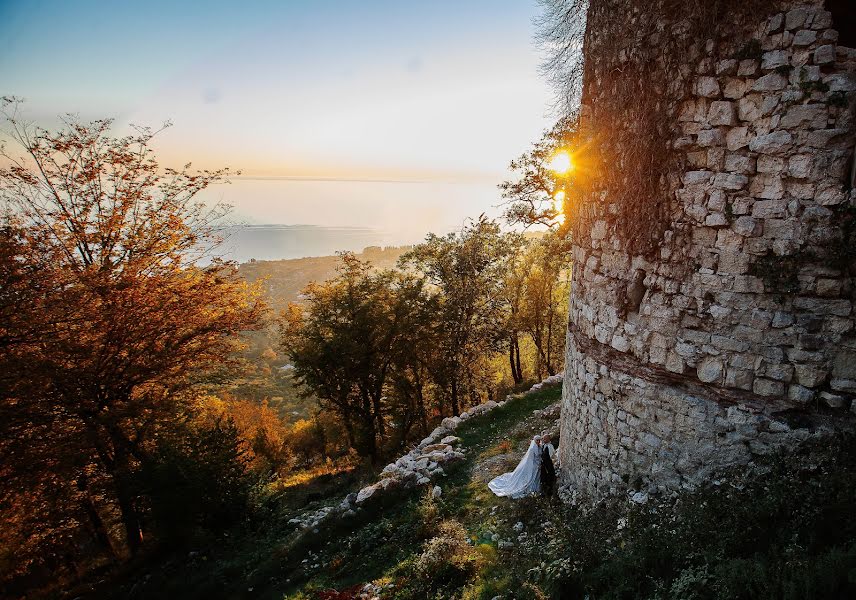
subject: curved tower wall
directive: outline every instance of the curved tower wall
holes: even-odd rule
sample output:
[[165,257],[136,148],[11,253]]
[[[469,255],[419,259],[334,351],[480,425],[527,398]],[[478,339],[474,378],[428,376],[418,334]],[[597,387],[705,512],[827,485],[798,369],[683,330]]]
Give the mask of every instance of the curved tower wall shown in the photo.
[[[595,188],[584,200],[592,210],[575,242],[562,409],[560,456],[564,484],[594,496],[631,488],[652,492],[692,487],[724,467],[750,462],[754,456],[796,444],[815,433],[817,417],[847,416],[856,395],[856,346],[852,241],[856,200],[853,190],[854,109],[856,105],[856,50],[838,45],[838,25],[822,3],[783,2],[784,10],[741,25],[714,55],[711,41],[686,66],[693,80],[672,126],[671,142],[685,166],[672,174],[669,193],[645,201],[669,203],[668,221],[656,252],[646,257],[628,252],[626,240],[614,228],[615,207],[606,193]],[[593,122],[594,108],[610,86],[594,85],[591,52],[597,49],[590,30],[586,35],[587,59],[580,130],[609,130],[610,123]],[[591,2],[608,6],[632,28],[633,1]]]

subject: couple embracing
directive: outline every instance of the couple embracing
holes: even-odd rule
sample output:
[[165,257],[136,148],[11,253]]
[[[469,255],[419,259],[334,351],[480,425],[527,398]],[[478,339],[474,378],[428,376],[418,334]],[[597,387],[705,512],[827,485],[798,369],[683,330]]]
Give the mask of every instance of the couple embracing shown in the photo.
[[541,436],[535,435],[526,453],[513,472],[502,474],[489,482],[488,487],[498,496],[506,496],[516,499],[540,492],[545,496],[552,496],[556,480],[555,464],[556,451],[551,443],[549,435]]

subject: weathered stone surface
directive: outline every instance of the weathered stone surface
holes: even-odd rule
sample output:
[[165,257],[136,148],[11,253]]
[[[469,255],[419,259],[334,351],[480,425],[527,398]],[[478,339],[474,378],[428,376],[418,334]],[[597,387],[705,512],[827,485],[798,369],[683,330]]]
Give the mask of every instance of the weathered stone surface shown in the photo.
[[763,92],[770,92],[779,91],[785,88],[787,84],[787,81],[784,76],[774,72],[763,76],[756,80],[751,89],[754,91]]
[[789,30],[793,30],[804,26],[808,15],[807,9],[800,7],[788,11],[785,15],[785,29]]
[[717,78],[708,76],[698,77],[696,81],[696,92],[699,96],[711,98],[719,96],[720,92],[720,86]]
[[819,65],[826,65],[834,62],[836,57],[836,52],[835,45],[822,45],[815,49],[813,59],[814,64]]
[[749,147],[751,151],[764,154],[773,154],[782,153],[792,145],[793,137],[790,132],[780,130],[767,134],[757,136],[750,141]]
[[799,30],[794,36],[792,43],[795,46],[808,46],[814,43],[817,39],[817,32],[812,30]]
[[708,115],[708,120],[711,125],[718,126],[728,126],[733,125],[736,121],[736,107],[734,103],[729,101],[715,101],[711,103]]
[[744,215],[736,219],[733,226],[734,231],[740,235],[746,237],[761,235],[762,227],[761,222],[749,216]]
[[763,54],[762,59],[761,68],[764,70],[771,70],[789,64],[789,53],[784,50],[772,50]]
[[[626,493],[629,478],[643,480],[628,495],[690,488],[724,466],[749,463],[758,455],[794,447],[813,434],[770,417],[787,410],[811,416],[822,403],[828,416],[856,407],[856,323],[852,276],[826,258],[841,238],[841,208],[854,200],[849,181],[856,123],[851,110],[856,92],[856,51],[836,46],[838,35],[821,5],[785,0],[782,11],[757,22],[734,23],[734,35],[751,35],[763,49],[759,56],[733,59],[741,49],[753,50],[748,37],[703,45],[685,64],[690,89],[680,86],[679,116],[663,146],[675,148],[680,168],[664,174],[665,196],[645,199],[669,207],[650,255],[642,257],[617,225],[630,207],[614,198],[615,189],[595,182],[585,204],[593,213],[581,227],[593,235],[576,237],[562,408],[562,439],[559,446],[564,484],[592,494]],[[589,103],[608,102],[613,79],[591,83]],[[584,105],[580,117],[581,130],[608,131],[617,124],[589,121],[596,113]],[[630,43],[627,56],[651,57],[660,51],[647,39]],[[618,163],[638,155],[638,147],[623,148],[611,146]],[[614,19],[631,19],[620,0],[612,6]],[[636,183],[627,179],[621,191],[632,197]],[[633,282],[639,287],[635,303],[627,300]],[[633,122],[619,124],[633,132]]]
[[723,374],[724,370],[724,366],[720,358],[708,357],[700,362],[697,371],[699,380],[708,383],[719,381]]

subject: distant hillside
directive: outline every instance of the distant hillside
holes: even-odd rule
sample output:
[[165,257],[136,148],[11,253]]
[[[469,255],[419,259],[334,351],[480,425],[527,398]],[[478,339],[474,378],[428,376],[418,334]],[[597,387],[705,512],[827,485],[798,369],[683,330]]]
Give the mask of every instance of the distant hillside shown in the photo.
[[[297,300],[302,289],[312,281],[321,282],[334,276],[339,262],[339,256],[324,256],[271,261],[252,260],[239,266],[239,272],[247,281],[252,282],[267,278],[264,286],[272,307],[276,310],[285,308],[289,302]],[[410,246],[390,247],[369,246],[355,256],[362,260],[369,261],[376,267],[381,269],[394,267],[399,257],[411,248]]]

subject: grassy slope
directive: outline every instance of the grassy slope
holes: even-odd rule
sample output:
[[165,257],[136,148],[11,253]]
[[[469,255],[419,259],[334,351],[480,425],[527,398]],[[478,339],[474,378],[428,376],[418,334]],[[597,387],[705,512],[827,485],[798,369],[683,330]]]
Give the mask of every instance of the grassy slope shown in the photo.
[[[308,569],[307,578],[287,588],[291,595],[301,589],[307,590],[330,588],[340,589],[387,576],[402,562],[420,552],[424,539],[420,511],[420,496],[412,492],[409,497],[399,498],[392,504],[381,508],[377,514],[365,517],[371,519],[353,532],[336,536],[335,542],[328,546],[326,541],[319,544],[318,559],[310,562],[325,566],[318,569]],[[496,444],[506,440],[518,445],[528,444],[529,432],[520,427],[532,413],[557,401],[561,393],[559,386],[515,399],[485,416],[467,421],[454,433],[462,439],[462,444],[467,450],[467,458],[450,470],[447,477],[437,482],[444,489],[440,509],[443,516],[459,519],[476,535],[484,520],[498,500],[482,483],[471,481],[471,471],[475,463],[493,450]]]
[[[481,418],[469,421],[456,431],[469,453],[440,483],[444,492],[439,502],[426,503],[415,490],[390,499],[385,506],[374,506],[347,522],[336,522],[307,535],[296,535],[283,514],[273,511],[262,527],[237,541],[217,540],[196,557],[157,567],[147,585],[126,586],[112,596],[126,598],[266,598],[278,600],[347,600],[353,593],[335,594],[329,590],[347,590],[371,581],[392,585],[382,598],[464,600],[567,598],[700,598],[856,598],[856,455],[856,441],[851,437],[807,446],[795,455],[764,458],[755,473],[736,473],[725,483],[708,486],[674,501],[635,507],[620,497],[587,510],[536,498],[514,501],[494,497],[483,483],[488,476],[514,464],[534,431],[548,427],[550,423],[531,414],[559,399],[559,390],[555,388],[515,400]],[[443,586],[442,576],[418,571],[416,559],[435,532],[439,518],[461,522],[475,546],[489,558],[467,573],[467,579]],[[500,549],[495,538],[513,543]],[[426,516],[426,505],[438,514]]]
[[[386,500],[385,504],[367,509],[351,520],[330,523],[315,533],[298,534],[286,521],[295,514],[279,500],[274,500],[267,517],[247,534],[226,536],[199,544],[192,555],[175,555],[165,561],[160,557],[153,557],[149,565],[137,563],[127,567],[127,573],[88,589],[77,588],[74,594],[86,597],[111,598],[181,598],[187,600],[221,598],[260,598],[282,600],[306,590],[333,588],[340,589],[378,579],[391,572],[403,561],[420,553],[425,537],[420,514],[421,491],[412,490]],[[474,525],[489,509],[489,500],[496,500],[483,485],[471,485],[470,472],[475,462],[499,442],[511,436],[524,446],[529,433],[514,430],[534,412],[558,400],[560,387],[517,398],[484,416],[467,421],[456,432],[467,449],[467,458],[449,469],[447,476],[438,482],[445,491],[440,507],[445,516],[454,516]],[[311,503],[310,508],[341,501],[344,494],[358,487],[359,481],[347,481],[347,487],[334,497]]]

